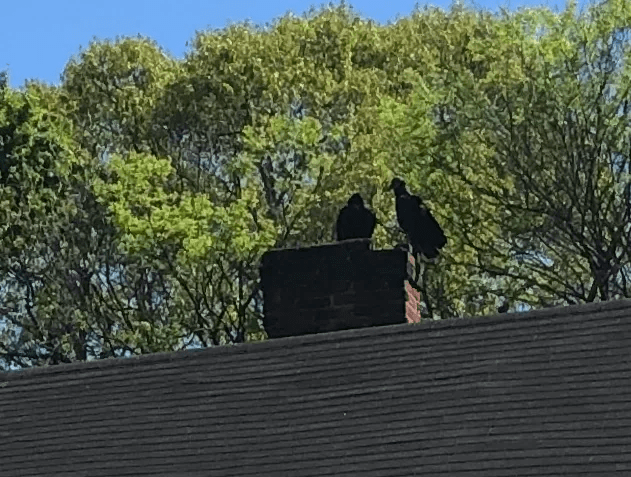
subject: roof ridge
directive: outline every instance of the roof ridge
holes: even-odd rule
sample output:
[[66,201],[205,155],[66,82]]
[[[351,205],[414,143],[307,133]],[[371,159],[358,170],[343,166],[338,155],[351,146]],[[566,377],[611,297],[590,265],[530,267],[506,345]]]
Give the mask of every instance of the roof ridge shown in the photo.
[[631,309],[631,299],[619,299],[602,302],[555,307],[522,312],[499,314],[477,317],[456,317],[442,320],[421,322],[412,324],[408,323],[345,330],[279,338],[261,341],[194,349],[155,353],[122,358],[118,357],[99,360],[38,367],[0,373],[0,387],[5,379],[13,380],[42,373],[51,375],[68,372],[77,369],[93,369],[113,366],[140,366],[153,361],[167,361],[193,359],[199,357],[198,353],[247,353],[254,349],[258,350],[264,346],[269,348],[290,347],[320,343],[328,343],[332,341],[343,342],[369,336],[389,336],[404,333],[414,333],[440,329],[487,326],[493,324],[552,319],[573,316],[589,315],[593,319],[595,313]]

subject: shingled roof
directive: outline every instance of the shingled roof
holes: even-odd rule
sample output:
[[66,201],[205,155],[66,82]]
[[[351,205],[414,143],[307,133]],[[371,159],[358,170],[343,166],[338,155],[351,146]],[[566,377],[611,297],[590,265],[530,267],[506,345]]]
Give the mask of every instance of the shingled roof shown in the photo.
[[0,475],[8,477],[150,476],[154,477],[261,476],[530,476],[631,475],[631,301],[610,302],[483,318],[464,319],[416,325],[406,324],[293,337],[235,346],[59,366],[0,374]]

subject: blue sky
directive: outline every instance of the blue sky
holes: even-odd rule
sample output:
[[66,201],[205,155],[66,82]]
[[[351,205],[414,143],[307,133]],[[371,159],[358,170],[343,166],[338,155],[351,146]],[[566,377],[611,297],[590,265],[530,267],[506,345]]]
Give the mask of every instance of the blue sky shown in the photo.
[[[21,86],[26,79],[36,79],[58,84],[60,75],[69,59],[87,45],[93,37],[101,39],[141,34],[153,38],[162,47],[177,57],[182,57],[187,49],[186,43],[193,38],[196,30],[222,27],[229,23],[248,19],[259,24],[264,24],[290,11],[299,15],[308,10],[311,5],[321,5],[321,1],[297,0],[277,0],[273,1],[251,0],[113,0],[104,1],[84,0],[8,0],[2,4],[2,26],[0,30],[0,71],[8,69],[11,87]],[[412,0],[357,0],[348,2],[363,16],[383,23],[410,14],[416,2]],[[565,6],[564,0],[533,1],[527,0],[477,0],[474,5],[495,11],[501,6],[513,10],[521,6],[544,5],[561,9]],[[451,0],[430,0],[430,4],[444,8],[451,4]]]

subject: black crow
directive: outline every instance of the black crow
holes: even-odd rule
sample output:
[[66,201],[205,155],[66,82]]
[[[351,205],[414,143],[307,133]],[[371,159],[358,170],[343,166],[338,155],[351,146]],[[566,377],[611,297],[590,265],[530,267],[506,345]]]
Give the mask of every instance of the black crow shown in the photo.
[[341,209],[337,220],[336,229],[338,241],[360,238],[371,238],[376,224],[376,217],[374,213],[365,207],[362,197],[357,192],[350,197],[346,206]]
[[404,181],[395,177],[390,184],[390,189],[394,190],[396,201],[396,208],[398,223],[407,235],[415,253],[421,253],[430,259],[435,258],[438,254],[440,248],[444,247],[447,241],[443,231],[429,210],[425,207],[421,198],[410,194],[406,189]]

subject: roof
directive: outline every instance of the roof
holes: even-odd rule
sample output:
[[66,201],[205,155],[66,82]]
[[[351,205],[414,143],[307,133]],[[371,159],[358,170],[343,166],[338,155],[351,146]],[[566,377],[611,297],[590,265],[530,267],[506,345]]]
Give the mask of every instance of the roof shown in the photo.
[[58,366],[0,374],[0,476],[117,476],[187,477],[230,476],[532,476],[628,475],[631,470],[631,300],[602,303],[483,318],[451,320],[419,325],[399,325],[302,336],[234,346]]

